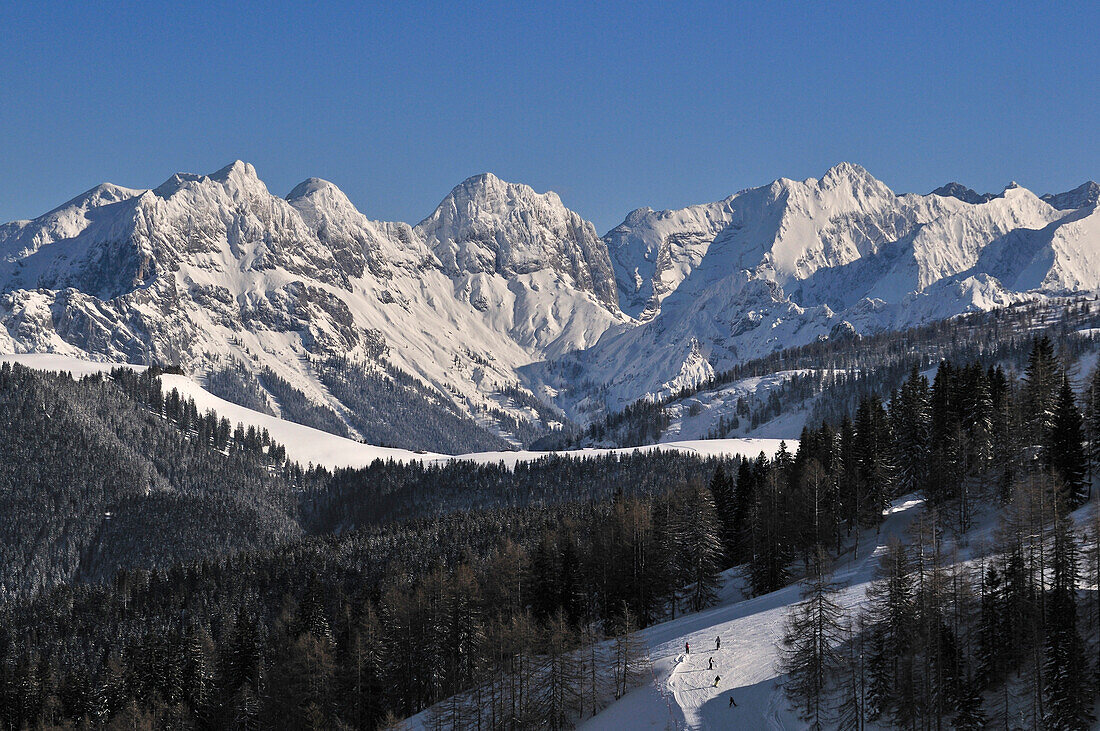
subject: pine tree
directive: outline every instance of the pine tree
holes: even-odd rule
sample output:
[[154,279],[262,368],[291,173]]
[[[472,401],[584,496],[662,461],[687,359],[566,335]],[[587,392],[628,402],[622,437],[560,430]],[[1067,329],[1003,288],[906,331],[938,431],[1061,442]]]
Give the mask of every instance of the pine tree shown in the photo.
[[709,485],[710,490],[720,528],[720,538],[723,550],[722,568],[733,566],[737,559],[738,549],[737,527],[735,522],[736,502],[734,483],[722,465],[719,464]]
[[1071,510],[1082,504],[1088,497],[1085,481],[1087,466],[1081,416],[1076,405],[1073,391],[1067,376],[1064,372],[1052,418],[1048,445],[1044,451],[1047,457],[1048,468],[1062,483],[1061,497],[1064,503]]
[[864,643],[865,635],[862,624],[862,617],[858,616],[846,626],[847,634],[842,657],[843,661],[839,675],[839,687],[834,709],[834,717],[837,729],[841,731],[861,731],[864,727],[864,713],[866,670],[864,666]]
[[[548,624],[545,630],[543,664],[541,688],[536,692],[540,697],[538,703],[540,719],[552,730],[572,728],[572,721],[583,711],[582,681],[582,669],[573,655],[575,638],[563,612],[559,611]],[[469,724],[457,724],[453,727],[468,728]]]
[[855,427],[856,435],[856,454],[858,462],[859,482],[863,497],[860,506],[860,523],[865,527],[876,527],[881,522],[883,512],[896,495],[896,470],[893,462],[894,448],[888,417],[880,399],[874,394],[862,401],[858,410]]
[[766,464],[766,459],[762,454],[759,460],[743,459],[739,466],[734,491],[734,515],[732,528],[735,534],[735,552],[731,559],[735,565],[746,562],[752,555],[752,545],[750,519],[756,500],[757,484],[762,471],[761,464]]
[[357,728],[370,727],[381,719],[385,711],[384,686],[383,680],[384,668],[382,652],[383,630],[380,618],[373,604],[368,602],[359,617],[348,607],[345,613],[345,630],[338,647],[338,685],[345,721]]
[[[808,723],[810,729],[822,729],[828,727],[832,721],[828,699],[832,678],[843,668],[844,661],[841,646],[846,636],[844,610],[837,601],[838,585],[832,583],[823,571],[819,571],[808,579],[803,589],[801,601],[791,609],[788,615],[782,643],[782,667],[789,677],[785,685],[787,693],[798,706],[800,718]],[[823,558],[815,564],[825,563]]]
[[1001,578],[994,565],[990,564],[982,576],[982,582],[978,630],[977,655],[979,674],[983,687],[1001,682],[1007,674],[1009,663],[1005,653],[1006,647],[1003,636],[1004,622],[1004,615]]
[[950,361],[944,360],[940,364],[932,386],[930,400],[930,471],[926,494],[932,504],[941,505],[957,495],[961,469],[961,439],[960,408],[957,402],[957,382],[956,370]]
[[1045,462],[1044,449],[1049,443],[1049,437],[1052,426],[1059,385],[1059,368],[1052,344],[1048,337],[1042,336],[1034,339],[1024,377],[1023,398],[1022,406],[1025,415],[1029,444],[1034,452]]
[[1002,502],[1007,502],[1020,458],[1019,437],[1019,411],[1016,407],[1014,391],[1003,369],[998,366],[989,368],[987,376],[993,412],[992,425],[992,459]]
[[963,692],[959,711],[954,718],[954,728],[960,731],[977,731],[986,728],[987,718],[983,708],[983,699],[978,679],[970,677],[963,684]]
[[1046,620],[1044,684],[1045,712],[1043,721],[1046,728],[1062,730],[1089,729],[1091,724],[1093,702],[1083,641],[1077,627],[1076,591],[1077,577],[1077,546],[1069,517],[1061,517],[1055,523],[1052,561],[1053,581]]
[[1087,453],[1089,465],[1088,476],[1089,496],[1091,499],[1091,485],[1093,473],[1100,464],[1100,364],[1092,372],[1085,395],[1085,407],[1084,411],[1085,431],[1088,447]]
[[898,726],[907,726],[915,720],[918,714],[914,681],[912,631],[915,624],[914,590],[909,551],[896,539],[891,539],[880,561],[875,578],[867,592],[869,645],[867,663],[870,680],[867,697],[868,717],[874,720],[888,718]]
[[688,487],[683,512],[690,517],[687,527],[688,533],[685,579],[687,583],[687,605],[693,611],[699,611],[715,603],[721,583],[722,547],[719,535],[720,529],[710,492],[700,487]]
[[918,365],[914,364],[909,377],[903,384],[890,406],[890,420],[895,439],[896,449],[898,489],[901,495],[925,489],[927,482],[930,447],[931,414],[930,407],[930,390],[927,378],[920,373]]
[[789,579],[789,570],[792,554],[787,488],[787,472],[781,469],[778,460],[770,465],[757,494],[750,520],[750,528],[753,538],[753,549],[749,567],[749,579],[755,593],[760,594],[771,592],[783,587]]

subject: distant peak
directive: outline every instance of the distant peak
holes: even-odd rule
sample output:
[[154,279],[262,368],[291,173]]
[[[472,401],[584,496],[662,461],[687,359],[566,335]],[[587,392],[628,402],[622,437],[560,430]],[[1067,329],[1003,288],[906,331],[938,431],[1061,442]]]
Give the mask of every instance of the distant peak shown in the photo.
[[1040,198],[1058,210],[1073,210],[1097,204],[1100,199],[1100,185],[1090,180],[1071,190],[1061,193],[1044,195]]
[[931,191],[930,195],[937,195],[943,197],[953,197],[964,202],[972,204],[981,204],[989,201],[996,197],[992,194],[986,193],[979,193],[968,187],[957,182],[951,182]]
[[475,199],[490,195],[496,195],[512,189],[518,189],[527,188],[525,186],[504,181],[492,173],[485,172],[469,177],[451,190],[450,197],[458,199]]
[[229,181],[232,177],[258,179],[254,166],[238,159],[229,164],[208,176],[212,180],[223,183]]
[[823,178],[838,177],[860,177],[869,176],[869,173],[860,165],[846,161],[842,161],[834,165],[827,170]]
[[296,200],[320,193],[325,193],[334,192],[343,194],[336,185],[326,180],[314,177],[310,177],[295,186],[286,197],[287,200],[292,202]]
[[495,205],[497,201],[505,200],[513,202],[543,198],[553,203],[561,203],[556,194],[551,191],[540,195],[528,185],[504,181],[492,173],[486,172],[468,178],[454,188],[444,201],[466,201],[478,206],[486,204]]
[[489,171],[471,176],[463,181],[461,185],[478,186],[496,186],[505,183],[498,177]]
[[844,186],[850,186],[854,188],[879,188],[884,192],[890,192],[886,186],[875,178],[864,168],[857,164],[849,162],[840,162],[828,169],[819,181],[818,185],[827,188],[834,188]]
[[844,181],[859,181],[879,183],[866,169],[859,165],[854,163],[844,161],[836,164],[827,170],[820,180],[822,184],[829,185],[835,185]]
[[309,220],[313,220],[317,217],[324,217],[337,213],[344,215],[352,213],[358,214],[358,211],[343,192],[335,184],[319,178],[311,177],[298,184],[287,196],[286,200]]
[[50,211],[46,215],[68,208],[77,207],[85,207],[90,208],[131,198],[139,195],[144,191],[126,188],[108,182],[104,182],[96,186]]
[[[891,189],[873,176],[864,168],[857,164],[849,162],[840,162],[828,169],[824,175],[816,181],[812,179],[806,180],[801,184],[810,184],[822,191],[844,191],[860,198],[868,196],[877,197],[890,197],[894,195]],[[795,182],[781,179],[772,185],[788,186]]]
[[163,198],[171,196],[189,183],[208,181],[222,185],[235,191],[250,190],[260,188],[266,192],[266,187],[258,177],[255,168],[250,164],[240,160],[236,160],[228,165],[209,175],[201,175],[190,173],[176,173],[152,192]]

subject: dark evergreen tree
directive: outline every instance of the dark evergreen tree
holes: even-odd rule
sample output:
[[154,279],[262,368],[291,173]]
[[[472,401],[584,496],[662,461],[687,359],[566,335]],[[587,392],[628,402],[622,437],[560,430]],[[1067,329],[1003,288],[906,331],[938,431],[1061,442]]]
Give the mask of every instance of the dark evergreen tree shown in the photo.
[[720,529],[720,539],[723,550],[723,568],[734,565],[738,557],[738,527],[736,523],[737,505],[737,499],[733,480],[722,466],[718,466],[710,482],[709,487]]
[[1092,695],[1084,644],[1078,629],[1077,616],[1077,546],[1070,519],[1062,516],[1055,523],[1052,560],[1053,578],[1046,620],[1044,685],[1045,713],[1043,721],[1046,728],[1073,730],[1090,728],[1093,720],[1092,709],[1094,702]]
[[1045,450],[1048,467],[1061,483],[1061,499],[1070,510],[1076,508],[1086,500],[1088,495],[1085,479],[1087,468],[1081,415],[1076,404],[1074,394],[1067,375],[1063,374],[1051,422],[1048,445]]
[[770,465],[758,490],[750,519],[753,547],[749,563],[749,574],[750,582],[755,593],[762,594],[777,590],[787,584],[792,556],[792,525],[789,519],[790,505],[788,490],[788,473],[777,460]]
[[720,526],[710,492],[701,487],[688,487],[684,499],[682,513],[688,517],[687,527],[688,531],[686,573],[682,578],[686,583],[686,604],[693,611],[699,611],[716,603],[721,582],[722,548],[720,537]]
[[881,401],[877,396],[872,395],[862,401],[857,412],[855,427],[855,449],[858,466],[859,514],[860,525],[866,527],[877,526],[881,521],[883,511],[896,495],[896,470],[893,462],[894,448],[888,417]]
[[868,718],[883,719],[903,727],[911,725],[918,716],[912,636],[916,624],[915,597],[909,552],[905,546],[892,538],[880,560],[875,579],[868,590],[867,625],[869,635],[867,668],[869,677],[867,698]]
[[890,403],[890,421],[895,439],[898,489],[902,494],[924,490],[927,485],[930,453],[931,427],[930,387],[926,378],[915,363],[909,376]]
[[1045,449],[1050,442],[1050,436],[1058,394],[1061,369],[1056,358],[1051,340],[1046,335],[1033,339],[1032,346],[1024,376],[1022,403],[1026,423],[1028,443],[1036,457],[1046,462]]
[[[836,595],[838,588],[822,570],[807,579],[802,592],[802,600],[792,608],[787,617],[782,643],[782,668],[789,675],[785,685],[786,692],[798,707],[800,718],[809,724],[809,728],[818,730],[831,727],[834,720],[831,711],[830,696],[834,679],[840,672],[844,664],[842,645],[846,637],[844,610],[838,602]],[[824,563],[824,558],[813,563],[819,565]]]

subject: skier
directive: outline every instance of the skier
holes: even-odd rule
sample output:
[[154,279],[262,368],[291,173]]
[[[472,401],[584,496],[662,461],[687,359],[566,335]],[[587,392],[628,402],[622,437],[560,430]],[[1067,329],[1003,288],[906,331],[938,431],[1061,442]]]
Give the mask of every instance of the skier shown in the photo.
[[713,687],[717,687],[719,683],[720,679],[720,676],[716,675],[716,677],[714,681]]
[[721,641],[720,636],[716,636],[716,650],[720,649]]
[[737,705],[734,700],[732,696],[730,696],[729,699],[730,702],[729,707],[737,707]]
[[713,668],[713,658],[708,658],[708,670],[712,670]]
[[689,654],[690,653],[690,649],[689,644],[688,642],[685,642],[685,654]]

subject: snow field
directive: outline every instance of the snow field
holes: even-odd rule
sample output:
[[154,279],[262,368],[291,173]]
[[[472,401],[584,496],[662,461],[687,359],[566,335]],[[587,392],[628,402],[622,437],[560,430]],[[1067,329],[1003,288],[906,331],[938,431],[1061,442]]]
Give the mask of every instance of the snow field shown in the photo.
[[[332,469],[364,467],[377,460],[444,462],[455,459],[483,464],[502,463],[512,468],[519,462],[532,461],[554,454],[576,457],[593,457],[616,453],[632,453],[636,448],[616,449],[587,449],[564,452],[512,451],[473,453],[455,456],[369,445],[249,409],[224,400],[208,392],[197,382],[186,376],[165,374],[161,376],[165,391],[177,390],[184,397],[194,399],[199,413],[212,410],[235,425],[239,423],[267,430],[273,439],[285,447],[288,457],[304,466],[311,463]],[[777,452],[781,439],[727,439],[722,440],[691,440],[638,447],[637,450],[670,449],[694,453],[703,457],[740,455],[754,458],[761,452],[771,455]],[[145,367],[105,362],[94,362],[53,354],[22,354],[18,355],[0,355],[0,362],[18,363],[37,370],[69,372],[75,377],[107,372],[119,366],[141,370]],[[788,447],[792,452],[798,447],[796,440],[788,440]]]

